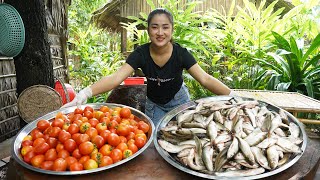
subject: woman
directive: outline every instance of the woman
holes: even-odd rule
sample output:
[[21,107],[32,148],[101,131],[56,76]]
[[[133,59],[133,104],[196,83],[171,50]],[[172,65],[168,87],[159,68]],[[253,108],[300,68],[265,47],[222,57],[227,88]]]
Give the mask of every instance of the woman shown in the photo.
[[172,43],[173,23],[173,17],[171,13],[165,9],[159,8],[150,13],[147,20],[148,26],[148,34],[151,42],[140,46],[130,54],[125,63],[119,70],[112,74],[103,78],[91,86],[86,88],[79,92],[73,101],[63,106],[66,107],[83,104],[86,100],[94,95],[109,91],[116,87],[135,71],[136,68],[141,68],[147,79],[147,96],[145,114],[154,122],[155,126],[165,114],[177,106],[190,101],[190,96],[187,88],[183,82],[183,76],[182,78],[183,69],[185,69],[203,86],[215,94],[220,95],[231,95],[231,90],[220,81],[206,73],[197,63],[194,57],[184,48],[183,48],[178,44]]

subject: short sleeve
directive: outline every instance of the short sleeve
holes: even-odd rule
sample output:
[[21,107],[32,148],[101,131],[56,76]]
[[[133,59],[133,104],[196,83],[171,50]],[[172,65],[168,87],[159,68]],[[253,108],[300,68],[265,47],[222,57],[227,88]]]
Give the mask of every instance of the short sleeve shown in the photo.
[[131,53],[126,60],[126,64],[127,62],[132,68],[136,70],[137,69],[141,67],[143,67],[141,66],[145,63],[143,63],[145,59],[141,48],[139,47]]
[[197,62],[194,57],[186,48],[182,48],[181,51],[182,51],[181,56],[182,54],[182,63],[183,67],[187,70],[193,66],[193,65],[197,63]]

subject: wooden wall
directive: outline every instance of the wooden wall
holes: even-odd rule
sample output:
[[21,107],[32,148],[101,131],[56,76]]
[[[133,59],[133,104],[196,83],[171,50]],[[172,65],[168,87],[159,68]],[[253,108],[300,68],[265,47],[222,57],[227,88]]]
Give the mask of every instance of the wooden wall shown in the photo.
[[13,136],[19,131],[20,127],[20,118],[18,112],[17,104],[16,82],[16,78],[14,62],[13,58],[0,56],[0,142],[1,142],[12,136]]

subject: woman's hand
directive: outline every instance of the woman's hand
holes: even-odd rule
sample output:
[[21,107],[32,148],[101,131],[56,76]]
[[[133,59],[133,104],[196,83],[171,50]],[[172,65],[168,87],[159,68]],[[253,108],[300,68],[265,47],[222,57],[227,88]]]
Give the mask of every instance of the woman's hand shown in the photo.
[[92,89],[89,87],[87,87],[85,88],[78,93],[74,99],[70,102],[62,106],[61,108],[64,108],[74,106],[79,106],[86,103],[88,98],[92,97]]

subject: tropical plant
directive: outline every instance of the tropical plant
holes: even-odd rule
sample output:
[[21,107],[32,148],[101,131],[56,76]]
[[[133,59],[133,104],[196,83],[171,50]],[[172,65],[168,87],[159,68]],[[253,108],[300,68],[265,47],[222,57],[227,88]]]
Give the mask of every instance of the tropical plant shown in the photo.
[[255,80],[255,85],[258,86],[265,83],[267,84],[266,88],[270,90],[288,91],[299,92],[307,95],[314,98],[316,97],[319,98],[320,92],[320,78],[319,74],[320,70],[319,62],[320,56],[319,52],[320,50],[320,35],[319,33],[313,41],[312,41],[310,46],[304,46],[304,39],[299,39],[295,40],[292,35],[288,41],[282,36],[275,32],[271,32],[275,38],[274,44],[279,48],[274,52],[267,53],[268,56],[273,58],[264,59],[254,58],[254,60],[260,64],[265,69],[263,73],[261,73],[260,77]]
[[[69,8],[68,15],[69,21],[69,36],[68,43],[70,44],[69,55],[70,55],[69,64],[70,82],[75,88],[78,91],[85,87],[90,85],[98,80],[102,77],[113,73],[123,62],[124,57],[120,52],[120,36],[97,28],[89,22],[91,18],[93,11],[105,3],[105,0],[90,0],[86,1],[80,0],[74,0]],[[103,102],[108,97],[108,93],[90,99],[89,102]]]

